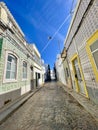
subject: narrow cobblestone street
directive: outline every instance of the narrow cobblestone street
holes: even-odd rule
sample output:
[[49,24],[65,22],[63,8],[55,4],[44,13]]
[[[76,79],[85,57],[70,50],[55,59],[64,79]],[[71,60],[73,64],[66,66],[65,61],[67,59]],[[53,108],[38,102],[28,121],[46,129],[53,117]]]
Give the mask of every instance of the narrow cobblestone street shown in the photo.
[[52,82],[50,83],[46,83],[44,87],[41,89],[33,96],[23,105],[16,111],[0,126],[0,130],[98,130],[98,122],[95,121],[88,112],[85,111],[83,107],[79,105],[77,101],[71,96],[63,90],[63,88],[56,82]]

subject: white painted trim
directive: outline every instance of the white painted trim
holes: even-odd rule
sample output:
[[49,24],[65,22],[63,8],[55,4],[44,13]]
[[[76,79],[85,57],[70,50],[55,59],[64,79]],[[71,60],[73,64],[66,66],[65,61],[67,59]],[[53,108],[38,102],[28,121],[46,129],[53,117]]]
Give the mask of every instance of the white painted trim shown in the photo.
[[36,52],[40,59],[41,56],[39,51],[35,44],[33,44],[33,48],[35,52]]
[[[18,76],[18,70],[19,62],[19,58],[15,52],[8,50],[6,50],[5,53],[5,62],[4,60],[5,64],[4,69],[3,79],[3,83],[16,82],[17,82]],[[17,59],[17,66],[16,79],[6,79],[6,72],[7,62],[8,54],[10,54],[14,55]]]
[[[22,81],[27,81],[29,79],[27,78],[22,78]],[[23,75],[22,74],[22,76],[23,76]]]
[[[21,79],[22,77],[22,81],[27,81],[28,79],[28,75],[29,67],[28,69],[29,65],[29,62],[27,60],[23,59],[22,62],[22,70],[20,71],[22,71],[21,75],[22,73],[21,77],[22,75]],[[23,62],[26,62],[27,64],[27,78],[23,78]]]

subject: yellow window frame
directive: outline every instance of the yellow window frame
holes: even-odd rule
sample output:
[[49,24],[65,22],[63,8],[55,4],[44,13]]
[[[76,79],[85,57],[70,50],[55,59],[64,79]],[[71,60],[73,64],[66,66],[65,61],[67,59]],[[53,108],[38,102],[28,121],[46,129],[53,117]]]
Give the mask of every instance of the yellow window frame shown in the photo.
[[81,75],[84,85],[85,94],[87,95],[85,95],[88,99],[89,95],[88,97],[88,92],[86,86],[86,85],[83,73],[82,68],[81,66],[79,57],[77,53],[75,53],[71,59],[72,66],[73,70],[74,77],[76,85],[76,91],[79,92],[80,92],[79,87],[78,81],[75,77],[75,70],[73,62],[76,58],[78,61],[78,63],[80,70]]
[[96,79],[97,83],[98,81],[98,70],[93,57],[91,50],[90,51],[90,47],[97,39],[98,41],[98,30],[87,40],[86,49],[87,53],[89,58],[94,72]]

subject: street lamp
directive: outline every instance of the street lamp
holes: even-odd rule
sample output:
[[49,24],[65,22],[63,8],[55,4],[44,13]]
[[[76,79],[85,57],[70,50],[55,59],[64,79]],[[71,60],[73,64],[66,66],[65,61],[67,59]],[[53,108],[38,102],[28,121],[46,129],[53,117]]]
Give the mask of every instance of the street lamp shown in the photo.
[[[58,45],[60,54],[61,54],[61,49],[59,39],[58,41]],[[52,38],[52,36],[48,36],[48,40],[51,40]]]
[[50,36],[48,36],[48,40],[51,40],[53,38]]

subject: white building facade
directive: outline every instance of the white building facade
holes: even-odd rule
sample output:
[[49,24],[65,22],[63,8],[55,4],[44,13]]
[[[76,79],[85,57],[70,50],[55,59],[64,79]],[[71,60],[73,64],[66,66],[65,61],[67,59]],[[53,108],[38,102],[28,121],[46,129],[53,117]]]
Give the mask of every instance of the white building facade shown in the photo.
[[66,84],[66,79],[64,71],[65,72],[63,65],[62,58],[61,59],[61,54],[58,54],[57,57],[55,65],[56,68],[57,80],[61,81],[65,86]]

